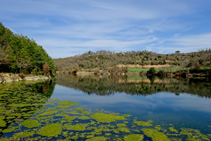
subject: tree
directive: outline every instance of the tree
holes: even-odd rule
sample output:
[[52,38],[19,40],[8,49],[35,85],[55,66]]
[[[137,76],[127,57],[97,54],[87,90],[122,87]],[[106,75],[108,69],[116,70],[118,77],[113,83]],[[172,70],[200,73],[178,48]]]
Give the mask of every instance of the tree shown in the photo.
[[49,63],[45,63],[45,65],[43,65],[43,72],[44,74],[49,76],[49,72],[50,68],[48,64]]
[[180,51],[175,51],[176,54],[180,54]]
[[154,67],[153,67],[148,70],[150,71],[147,71],[147,76],[154,76],[156,73],[156,71]]

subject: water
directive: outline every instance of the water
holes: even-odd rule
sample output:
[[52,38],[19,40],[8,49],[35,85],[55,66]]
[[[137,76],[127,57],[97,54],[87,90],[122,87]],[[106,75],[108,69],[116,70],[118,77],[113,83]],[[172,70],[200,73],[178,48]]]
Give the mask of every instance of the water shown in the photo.
[[[54,81],[50,81],[39,83],[25,84],[24,82],[20,83],[0,85],[1,107],[1,120],[0,125],[2,129],[1,134],[1,138],[5,138],[25,140],[80,140],[97,139],[118,140],[122,139],[127,140],[139,140],[143,138],[143,140],[172,140],[211,140],[211,126],[211,83],[206,79],[202,80],[192,79],[185,80],[173,79],[154,79],[150,80],[146,78],[136,77],[121,78],[93,77],[86,76],[81,77],[70,75],[61,75]],[[62,103],[62,101],[72,101],[70,102]],[[105,121],[112,117],[111,121]],[[68,119],[69,116],[74,119]]]

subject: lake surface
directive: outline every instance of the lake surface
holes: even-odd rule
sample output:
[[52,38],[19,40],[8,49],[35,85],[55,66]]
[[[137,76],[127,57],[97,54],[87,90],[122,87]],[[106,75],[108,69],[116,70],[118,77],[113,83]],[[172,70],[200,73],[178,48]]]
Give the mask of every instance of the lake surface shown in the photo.
[[56,78],[58,79],[45,82],[21,82],[4,84],[0,84],[0,123],[1,139],[26,140],[140,140],[157,141],[180,140],[184,141],[189,140],[211,140],[211,84],[209,80],[189,79],[185,80],[173,79],[157,79],[159,78],[150,79],[138,77],[116,77],[112,78],[105,77],[61,75]]

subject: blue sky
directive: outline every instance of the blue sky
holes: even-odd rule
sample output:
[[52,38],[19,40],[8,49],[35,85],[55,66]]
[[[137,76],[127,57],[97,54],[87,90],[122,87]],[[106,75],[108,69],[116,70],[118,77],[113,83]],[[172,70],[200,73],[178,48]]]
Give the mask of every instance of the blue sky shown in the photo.
[[88,51],[107,50],[118,52],[145,50],[161,53],[172,53],[179,49],[182,52],[188,52],[211,48],[211,0],[1,0],[0,16],[0,20],[5,26],[9,28],[15,33],[22,34],[34,39],[38,44],[43,46],[43,47],[52,58],[62,58],[81,54]]

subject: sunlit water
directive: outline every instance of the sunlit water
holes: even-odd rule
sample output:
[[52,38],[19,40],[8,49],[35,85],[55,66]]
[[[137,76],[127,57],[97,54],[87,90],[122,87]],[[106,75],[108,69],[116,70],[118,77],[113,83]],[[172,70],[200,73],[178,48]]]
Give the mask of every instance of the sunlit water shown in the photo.
[[[90,140],[96,137],[103,137],[97,139],[118,140],[127,140],[128,135],[132,134],[143,135],[143,140],[156,140],[157,132],[162,133],[161,140],[175,140],[179,139],[184,140],[210,140],[211,138],[211,85],[208,80],[190,80],[160,79],[150,80],[146,78],[135,77],[129,78],[110,78],[88,77],[80,77],[69,75],[62,75],[57,78],[56,83],[52,81],[29,85],[19,84],[21,87],[18,86],[19,91],[17,91],[17,87],[7,84],[0,87],[3,91],[0,91],[1,99],[1,123],[2,133],[1,138],[19,139],[26,140],[56,140],[60,139],[75,140]],[[93,118],[95,113],[100,113],[122,116],[125,120],[119,120],[106,122],[101,119]],[[48,125],[57,128],[61,128],[61,132],[50,131],[46,133],[42,130],[49,130]],[[79,103],[79,105],[70,103],[65,105],[59,101],[69,101]],[[156,133],[150,135],[144,130],[149,128],[152,133],[156,128]],[[9,90],[12,93],[16,93],[15,96],[5,97]],[[144,121],[147,125],[139,125],[134,121]],[[83,124],[85,127],[78,129],[75,125]],[[66,116],[77,116],[75,119],[71,120]],[[177,130],[177,132],[170,131],[170,127]],[[125,123],[124,129],[118,125]],[[155,125],[160,125],[161,129],[157,129]],[[96,132],[98,129],[99,131],[104,124],[102,131]],[[138,140],[142,139],[142,136],[139,136]],[[30,93],[34,96],[30,98]],[[123,116],[126,114],[132,116]],[[80,119],[81,116],[86,119]]]

